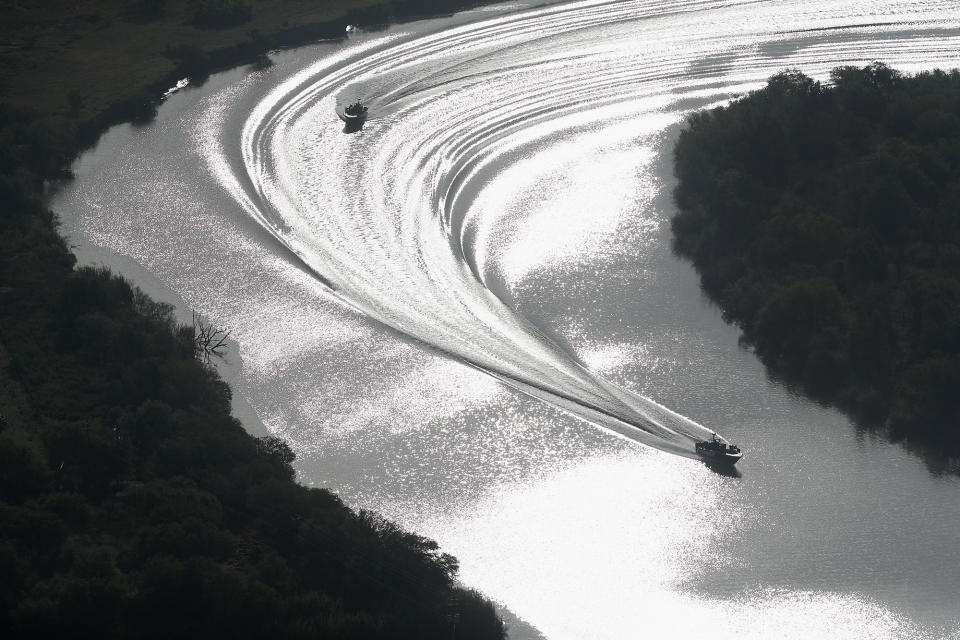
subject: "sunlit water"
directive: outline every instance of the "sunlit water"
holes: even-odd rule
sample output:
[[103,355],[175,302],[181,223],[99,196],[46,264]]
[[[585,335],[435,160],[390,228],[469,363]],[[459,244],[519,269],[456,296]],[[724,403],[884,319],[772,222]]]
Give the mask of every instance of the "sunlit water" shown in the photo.
[[[461,560],[461,578],[510,610],[514,637],[580,638],[957,638],[960,621],[960,481],[930,473],[919,459],[854,429],[842,416],[795,396],[771,380],[699,291],[695,273],[670,253],[670,149],[684,118],[691,110],[729,100],[789,65],[823,79],[831,67],[880,59],[905,70],[960,66],[960,14],[956,2],[584,2],[541,7],[497,6],[278,54],[269,70],[238,69],[170,97],[153,126],[116,128],[75,164],[77,178],[52,199],[82,260],[110,263],[156,296],[202,312],[237,340],[226,374],[252,430],[258,421],[295,445],[301,481],[332,488],[356,508],[373,508],[436,540]],[[718,475],[689,457],[693,441],[712,429],[743,445],[742,477]],[[334,109],[358,98],[370,107],[363,131],[345,135]]]

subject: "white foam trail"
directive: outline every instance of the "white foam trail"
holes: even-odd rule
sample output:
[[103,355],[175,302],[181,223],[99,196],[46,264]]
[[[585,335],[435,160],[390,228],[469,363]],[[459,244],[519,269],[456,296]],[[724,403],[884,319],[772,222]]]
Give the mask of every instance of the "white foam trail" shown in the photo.
[[[667,450],[692,455],[692,441],[705,438],[711,431],[649,399],[626,392],[594,374],[486,288],[465,231],[472,226],[471,203],[478,189],[512,158],[552,137],[592,128],[602,133],[606,119],[640,117],[672,108],[679,115],[683,100],[727,97],[739,88],[753,86],[784,66],[784,56],[766,58],[762,46],[794,50],[791,60],[820,76],[836,64],[881,56],[908,64],[935,51],[946,61],[955,61],[959,35],[944,35],[943,29],[957,27],[950,3],[866,2],[852,10],[848,2],[775,2],[638,1],[585,2],[528,10],[417,37],[401,35],[370,41],[324,60],[285,81],[260,101],[243,126],[241,146],[244,167],[232,168],[214,132],[207,134],[206,156],[216,176],[244,210],[328,283],[341,300],[384,324],[487,373],[513,387],[627,437]],[[335,105],[361,96],[372,114],[362,134],[344,136],[334,115]],[[804,32],[790,31],[801,15]]]

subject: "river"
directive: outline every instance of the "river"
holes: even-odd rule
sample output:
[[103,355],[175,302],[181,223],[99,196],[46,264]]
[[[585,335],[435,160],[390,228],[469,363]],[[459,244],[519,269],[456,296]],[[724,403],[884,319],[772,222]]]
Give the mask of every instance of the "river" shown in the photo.
[[[50,202],[82,263],[106,263],[188,318],[191,307],[231,334],[233,348],[220,370],[234,390],[236,412],[251,432],[279,434],[293,445],[300,482],[331,488],[354,508],[373,509],[435,540],[461,561],[461,578],[503,606],[514,638],[960,638],[960,480],[773,381],[699,289],[696,273],[670,251],[671,148],[687,114],[743,95],[786,66],[824,80],[834,66],[882,60],[904,71],[960,66],[960,14],[955,1],[637,1],[497,5],[275,53],[269,69],[237,68],[169,96],[151,125],[114,127],[73,165],[76,179],[55,191]],[[691,458],[694,440],[719,431],[746,451],[738,473],[720,475]],[[360,97],[371,111],[362,131],[346,134],[334,111]]]

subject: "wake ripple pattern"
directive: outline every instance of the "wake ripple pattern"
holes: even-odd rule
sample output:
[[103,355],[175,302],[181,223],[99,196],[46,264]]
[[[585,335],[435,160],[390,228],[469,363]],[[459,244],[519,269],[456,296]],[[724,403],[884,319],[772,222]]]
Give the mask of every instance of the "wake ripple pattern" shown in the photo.
[[[343,302],[384,324],[491,375],[514,388],[627,437],[664,450],[692,456],[694,441],[708,437],[710,430],[645,397],[629,393],[589,371],[576,356],[553,342],[488,289],[465,230],[480,223],[470,205],[479,185],[496,179],[497,168],[521,151],[537,153],[539,141],[578,128],[601,127],[611,105],[631,117],[643,117],[650,97],[681,115],[691,105],[726,99],[788,65],[819,75],[840,63],[860,64],[879,57],[904,67],[956,64],[960,30],[949,2],[849,2],[657,1],[634,0],[621,2],[589,1],[543,7],[471,22],[438,32],[388,36],[353,45],[286,80],[267,95],[246,119],[241,135],[242,167],[229,167],[221,143],[211,145],[209,166],[243,209],[323,279]],[[333,110],[361,97],[372,114],[361,134],[344,136]]]

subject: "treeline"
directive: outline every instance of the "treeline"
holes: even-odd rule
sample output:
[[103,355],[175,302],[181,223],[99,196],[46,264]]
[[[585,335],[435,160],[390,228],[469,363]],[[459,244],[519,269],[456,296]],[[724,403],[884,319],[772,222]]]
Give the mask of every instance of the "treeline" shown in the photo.
[[369,513],[354,514],[329,492],[295,484],[291,450],[279,439],[250,437],[230,414],[230,389],[198,357],[196,328],[175,324],[169,306],[157,303],[104,269],[72,269],[73,261],[40,198],[41,177],[57,174],[65,157],[56,132],[9,109],[0,112],[0,339],[0,635],[6,638],[67,637],[169,638],[174,637],[369,638],[503,638],[503,626],[489,601],[456,585],[457,560],[438,551],[436,544]]
[[675,146],[676,201],[680,210],[672,222],[677,252],[692,259],[701,275],[703,286],[771,369],[816,397],[846,409],[862,424],[887,426],[892,437],[930,446],[952,457],[960,452],[960,72],[931,71],[908,77],[878,62],[862,68],[841,67],[832,71],[829,86],[793,70],[774,75],[763,88],[729,105],[693,115]]
[[[27,112],[0,103],[0,638],[77,637],[171,638],[176,637],[364,638],[504,638],[504,628],[489,600],[456,584],[457,562],[432,542],[369,513],[354,513],[330,492],[296,484],[290,448],[277,438],[252,438],[230,414],[230,390],[203,360],[204,341],[194,326],[175,323],[169,307],[155,302],[106,269],[79,268],[42,197],[45,181],[67,177],[70,159],[106,121],[102,113],[83,110],[81,96],[67,114],[51,99],[46,110]],[[110,118],[142,113],[138,103],[110,105]],[[151,114],[156,96],[147,94],[142,114]]]
[[334,3],[309,0],[99,0],[75,3],[6,3],[0,26],[0,84],[2,101],[45,117],[58,116],[78,122],[81,145],[91,145],[106,127],[119,122],[145,122],[151,119],[164,91],[186,76],[198,85],[212,72],[248,63],[263,69],[270,64],[269,51],[311,43],[318,40],[344,38],[346,24],[374,28],[392,22],[456,11],[478,4],[484,0],[349,0]]
[[167,638],[171,637],[372,638],[503,638],[503,627],[489,601],[456,585],[457,560],[437,550],[436,544],[368,513],[354,514],[329,492],[295,484],[292,452],[275,438],[252,439],[230,415],[230,389],[198,359],[195,327],[175,324],[168,306],[154,302],[122,279],[102,269],[72,269],[73,262],[40,199],[41,177],[59,173],[64,151],[56,131],[11,110],[0,110],[0,199],[0,552],[0,635],[6,638],[67,637]]

